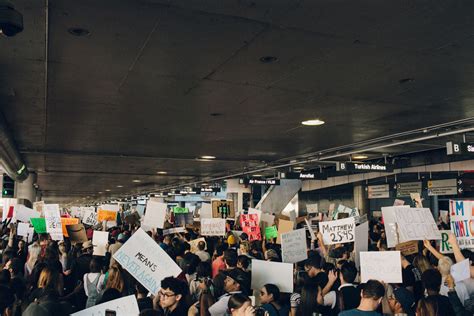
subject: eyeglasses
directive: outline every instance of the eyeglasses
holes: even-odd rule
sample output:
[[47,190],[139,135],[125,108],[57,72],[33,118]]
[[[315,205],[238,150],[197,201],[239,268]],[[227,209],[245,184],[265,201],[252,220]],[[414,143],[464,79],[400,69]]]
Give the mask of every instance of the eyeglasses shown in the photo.
[[166,298],[169,298],[177,295],[178,294],[172,293],[166,293],[162,291],[159,291],[159,295]]

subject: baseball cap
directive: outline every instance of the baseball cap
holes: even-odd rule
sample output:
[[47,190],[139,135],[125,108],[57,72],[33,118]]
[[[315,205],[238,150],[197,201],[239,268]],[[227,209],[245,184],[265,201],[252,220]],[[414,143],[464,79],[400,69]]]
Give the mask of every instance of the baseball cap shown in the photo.
[[236,282],[240,284],[241,291],[245,293],[249,292],[250,288],[250,279],[248,273],[247,273],[242,270],[238,268],[233,268],[235,269],[221,271],[226,276],[231,278]]
[[393,291],[395,298],[401,305],[405,313],[409,316],[415,315],[415,302],[413,294],[405,288],[399,287],[401,288],[395,288]]

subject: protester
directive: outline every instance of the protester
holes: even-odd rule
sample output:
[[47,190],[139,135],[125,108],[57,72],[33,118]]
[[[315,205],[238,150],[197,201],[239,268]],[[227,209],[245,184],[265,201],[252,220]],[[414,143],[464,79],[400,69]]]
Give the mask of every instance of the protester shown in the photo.
[[265,284],[260,290],[260,303],[263,305],[261,306],[268,314],[268,316],[273,316],[288,315],[290,311],[289,307],[285,304],[282,304],[280,300],[281,299],[280,294],[280,290],[276,285],[272,284]]
[[382,315],[376,311],[381,303],[382,299],[385,294],[385,290],[383,285],[378,281],[374,280],[370,280],[365,284],[363,286],[361,292],[361,300],[359,306],[355,309],[344,311],[339,314],[341,316],[356,316],[371,315],[375,316],[377,315]]

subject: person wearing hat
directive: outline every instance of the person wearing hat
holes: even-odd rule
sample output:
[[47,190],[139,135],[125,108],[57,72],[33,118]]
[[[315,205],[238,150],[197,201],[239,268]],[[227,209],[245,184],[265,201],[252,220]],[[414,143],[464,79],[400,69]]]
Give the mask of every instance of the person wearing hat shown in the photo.
[[405,288],[401,287],[393,289],[393,294],[388,300],[389,305],[392,312],[394,316],[415,316],[415,302],[413,294]]
[[229,271],[224,271],[222,272],[226,277],[224,281],[224,289],[226,293],[219,298],[209,309],[209,313],[213,316],[223,316],[226,314],[228,307],[228,302],[232,294],[240,293],[244,294],[248,294],[250,290],[250,279],[247,273],[238,268],[236,268]]
[[125,242],[126,238],[126,237],[123,233],[119,233],[121,234],[118,234],[117,239],[115,242],[116,243],[109,244],[108,247],[107,251],[111,254],[111,260],[110,258],[109,269],[115,262],[115,258],[114,260],[113,256],[121,247]]

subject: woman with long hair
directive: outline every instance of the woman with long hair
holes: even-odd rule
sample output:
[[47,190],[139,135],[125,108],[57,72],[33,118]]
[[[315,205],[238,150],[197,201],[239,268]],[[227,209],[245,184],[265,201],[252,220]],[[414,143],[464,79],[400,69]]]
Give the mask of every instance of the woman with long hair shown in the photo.
[[301,296],[300,303],[296,315],[301,316],[312,316],[316,313],[317,314],[325,315],[326,310],[323,304],[323,298],[321,288],[317,285],[310,282],[306,282],[303,286],[301,290]]
[[25,263],[24,270],[24,274],[25,278],[28,278],[31,274],[36,263],[41,252],[41,247],[37,242],[33,242],[28,248],[28,258],[26,262]]
[[105,277],[106,289],[112,288],[116,289],[122,293],[122,295],[125,291],[125,285],[124,276],[121,266],[116,263],[114,263],[109,269],[106,276]]
[[248,296],[238,293],[240,294],[233,294],[230,298],[228,302],[228,313],[232,316],[254,316],[255,314],[254,308],[252,307],[250,298]]
[[272,284],[265,284],[260,291],[260,301],[262,305],[261,307],[267,311],[269,316],[289,315],[290,311],[288,305],[281,304],[280,299],[280,290],[276,285]]

